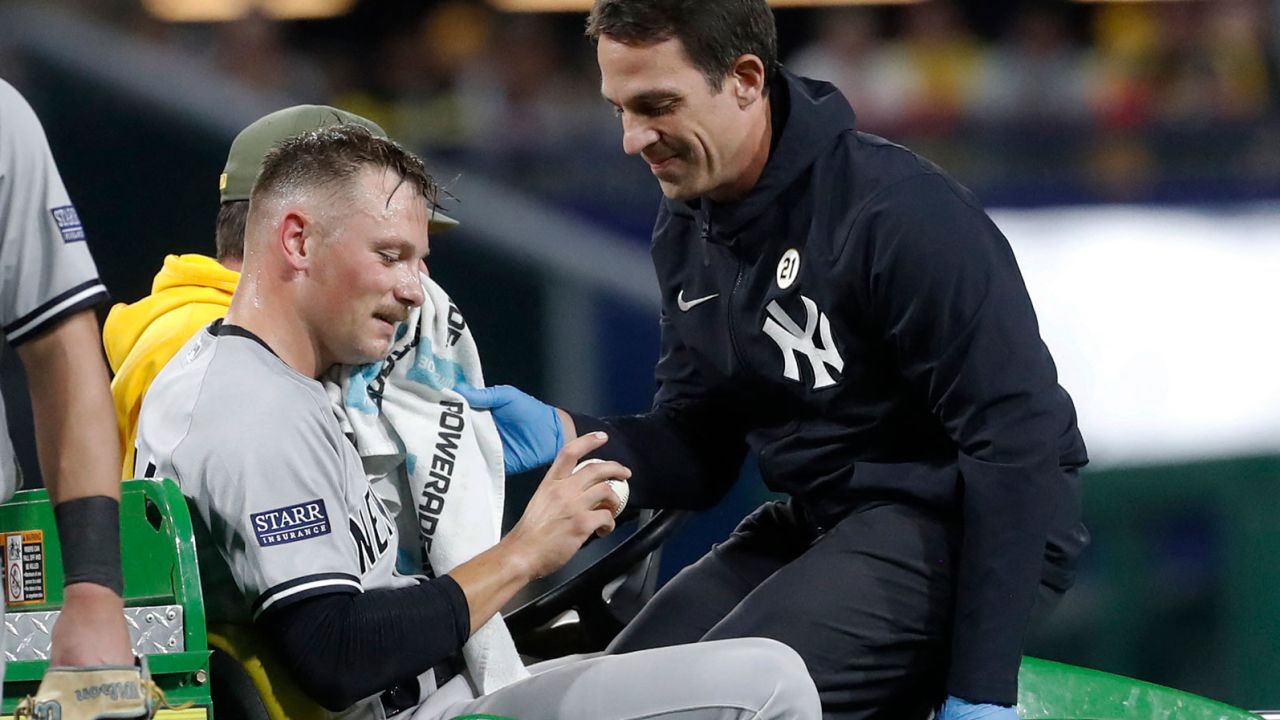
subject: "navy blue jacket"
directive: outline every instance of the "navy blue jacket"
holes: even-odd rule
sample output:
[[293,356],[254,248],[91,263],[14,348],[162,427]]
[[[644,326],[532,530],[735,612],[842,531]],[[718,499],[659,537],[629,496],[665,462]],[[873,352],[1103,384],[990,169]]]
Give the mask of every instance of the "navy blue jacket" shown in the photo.
[[646,415],[599,420],[575,415],[580,432],[605,428],[612,439],[600,452],[633,468],[632,500],[640,507],[708,507],[735,479],[748,447],[755,453],[767,487],[790,495],[820,529],[831,526],[859,503],[892,498],[960,514],[963,529],[948,692],[974,702],[1014,703],[1022,643],[1041,577],[1062,590],[1071,584],[1073,561],[1089,540],[1079,518],[1078,468],[1088,462],[1072,402],[1060,386],[1011,248],[971,193],[934,165],[906,149],[854,129],[854,113],[835,87],[784,72],[771,91],[775,125],[782,123],[761,179],[745,198],[732,204],[662,202],[650,249],[662,291],[661,348],[654,408]]

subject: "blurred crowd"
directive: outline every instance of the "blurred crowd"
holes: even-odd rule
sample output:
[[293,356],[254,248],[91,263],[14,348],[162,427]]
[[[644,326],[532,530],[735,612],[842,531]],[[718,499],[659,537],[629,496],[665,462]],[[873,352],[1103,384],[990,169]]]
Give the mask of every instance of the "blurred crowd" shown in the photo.
[[[997,20],[973,18],[981,3],[927,0],[915,4],[778,11],[783,61],[798,73],[831,80],[850,98],[863,128],[916,146],[978,184],[1069,160],[1077,173],[1096,178],[1104,196],[1124,199],[1151,185],[1150,175],[1213,172],[1205,163],[1244,162],[1246,176],[1280,178],[1280,141],[1273,130],[1280,111],[1280,0],[1200,0],[1094,3],[1036,0],[1009,3]],[[441,0],[393,5],[399,11],[370,12],[367,1],[343,19],[282,23],[252,14],[235,22],[200,25],[164,24],[136,8],[125,21],[135,32],[203,57],[254,87],[298,101],[327,101],[377,119],[396,137],[428,152],[478,156],[516,170],[552,155],[616,141],[616,121],[599,95],[593,50],[582,37],[582,14],[502,14],[482,0]],[[1002,150],[1036,154],[1021,167],[988,159]],[[1214,150],[1197,159],[1193,146],[1207,135]]]
[[[800,74],[832,80],[849,96],[866,127],[880,131],[943,131],[966,123],[1088,123],[1129,128],[1148,123],[1207,123],[1258,119],[1277,107],[1280,90],[1276,75],[1278,20],[1271,0],[1213,0],[1085,5],[1040,1],[1017,8],[1000,28],[980,34],[967,19],[962,5],[947,0],[933,0],[900,7],[857,6],[804,11],[796,30],[783,36],[784,62]],[[345,52],[352,42],[325,42],[335,34],[296,28],[255,15],[202,29],[212,59],[251,85],[305,99],[325,98],[363,105],[427,144],[546,143],[549,135],[571,135],[592,118],[580,112],[583,104],[598,104],[592,59],[574,15],[504,15],[479,0],[450,0],[426,4],[418,17],[406,17],[404,25],[359,41],[360,55]],[[138,24],[153,37],[186,38],[194,28]]]
[[818,13],[814,39],[789,57],[789,65],[799,73],[831,79],[852,99],[867,126],[877,128],[916,128],[939,131],[965,123],[1088,123],[1112,127],[1131,127],[1148,123],[1211,122],[1258,119],[1276,106],[1275,31],[1267,4],[1248,0],[1110,4],[1091,8],[1086,27],[1076,29],[1069,7],[1047,3],[1028,4],[1011,19],[1004,34],[987,41],[972,33],[956,4],[928,1],[903,11],[899,32],[889,35],[875,13],[864,8],[847,8]]

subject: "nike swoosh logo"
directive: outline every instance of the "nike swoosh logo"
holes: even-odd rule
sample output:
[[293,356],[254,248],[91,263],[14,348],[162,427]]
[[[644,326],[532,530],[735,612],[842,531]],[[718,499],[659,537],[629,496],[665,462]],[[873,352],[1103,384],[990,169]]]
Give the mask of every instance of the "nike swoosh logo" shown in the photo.
[[678,293],[677,302],[677,307],[683,312],[687,312],[698,305],[718,297],[719,293],[714,294],[692,300],[685,302],[683,294],[683,289]]

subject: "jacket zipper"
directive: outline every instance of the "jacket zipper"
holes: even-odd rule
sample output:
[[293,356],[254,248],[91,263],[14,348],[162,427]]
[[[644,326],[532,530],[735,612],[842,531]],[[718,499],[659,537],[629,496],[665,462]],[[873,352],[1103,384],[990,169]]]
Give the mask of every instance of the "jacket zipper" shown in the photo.
[[[744,356],[740,349],[734,327],[734,316],[733,303],[736,293],[742,282],[744,266],[743,261],[736,251],[732,253],[737,261],[737,269],[734,283],[726,302],[727,326],[730,344],[736,360],[744,369],[749,368],[743,360]],[[710,221],[709,217],[700,223],[700,233],[704,265],[709,265],[709,252],[708,247],[710,235]]]
[[728,320],[727,324],[731,346],[736,359],[745,371],[749,368],[743,360],[744,356],[740,349],[734,326],[734,298],[743,278],[743,260],[734,253],[738,264],[736,277],[726,305]]

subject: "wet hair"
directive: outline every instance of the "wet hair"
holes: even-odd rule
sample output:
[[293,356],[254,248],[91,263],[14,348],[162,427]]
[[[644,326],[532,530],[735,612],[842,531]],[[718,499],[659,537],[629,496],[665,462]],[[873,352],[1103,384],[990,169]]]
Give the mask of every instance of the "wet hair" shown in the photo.
[[756,55],[764,65],[767,89],[778,73],[777,33],[773,14],[765,0],[595,0],[587,22],[586,35],[596,44],[603,34],[621,43],[646,45],[673,39],[679,40],[693,65],[701,71],[713,92],[719,92],[738,58],[746,54]]
[[313,189],[330,191],[337,197],[350,192],[356,178],[367,168],[382,169],[395,174],[399,179],[396,189],[407,183],[428,202],[428,207],[435,207],[439,188],[427,171],[421,159],[391,140],[375,136],[364,126],[353,124],[339,124],[303,133],[282,141],[266,155],[251,195],[251,203],[259,202],[268,196]]

